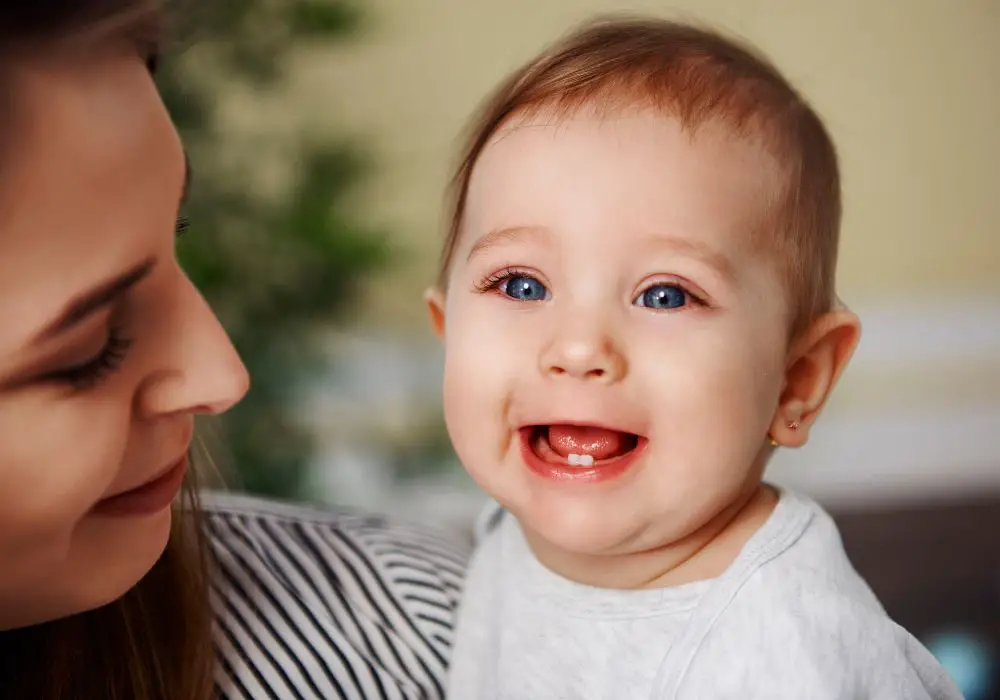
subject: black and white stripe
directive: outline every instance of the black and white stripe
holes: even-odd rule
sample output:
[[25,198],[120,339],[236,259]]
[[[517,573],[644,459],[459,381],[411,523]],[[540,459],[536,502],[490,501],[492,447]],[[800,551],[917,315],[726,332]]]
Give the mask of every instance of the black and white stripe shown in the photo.
[[216,618],[217,696],[227,700],[325,700],[331,698],[397,700],[444,698],[446,673],[467,553],[464,547],[419,528],[397,526],[378,518],[286,505],[243,496],[214,494],[205,496],[208,528],[218,566],[211,593]]

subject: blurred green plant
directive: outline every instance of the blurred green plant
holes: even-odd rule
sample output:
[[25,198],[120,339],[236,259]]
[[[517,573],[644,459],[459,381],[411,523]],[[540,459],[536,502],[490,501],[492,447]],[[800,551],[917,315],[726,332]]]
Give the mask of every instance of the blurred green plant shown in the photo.
[[[352,312],[358,283],[387,261],[382,236],[357,222],[346,200],[352,189],[366,174],[367,160],[350,141],[328,142],[297,133],[289,144],[287,134],[268,144],[268,134],[257,131],[254,137],[233,134],[221,112],[224,99],[240,89],[262,100],[282,87],[288,58],[304,45],[343,40],[357,30],[361,16],[354,4],[340,0],[217,0],[211,3],[173,3],[174,33],[190,45],[187,51],[168,51],[156,80],[184,141],[194,175],[184,211],[192,225],[179,244],[180,262],[217,312],[252,375],[252,388],[246,399],[222,419],[223,440],[240,489],[280,497],[299,497],[312,447],[311,435],[295,420],[295,394],[317,371],[324,371],[317,345],[319,331]],[[268,186],[267,173],[279,173],[280,186]]]

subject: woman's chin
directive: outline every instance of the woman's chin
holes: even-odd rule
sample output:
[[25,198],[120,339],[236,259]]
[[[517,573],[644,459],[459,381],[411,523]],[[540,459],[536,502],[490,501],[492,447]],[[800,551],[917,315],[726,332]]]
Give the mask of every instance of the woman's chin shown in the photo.
[[80,589],[82,596],[77,599],[76,612],[99,608],[121,598],[149,573],[165,551],[170,536],[172,515],[169,509],[140,519],[119,521],[101,518],[90,527],[82,528],[74,539],[74,552],[71,556],[71,569],[80,572],[72,587]]

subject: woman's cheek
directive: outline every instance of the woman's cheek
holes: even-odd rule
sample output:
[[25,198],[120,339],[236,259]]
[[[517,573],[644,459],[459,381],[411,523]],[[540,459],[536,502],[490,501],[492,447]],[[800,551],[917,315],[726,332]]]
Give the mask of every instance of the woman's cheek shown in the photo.
[[0,409],[0,431],[4,436],[0,448],[0,520],[41,521],[80,518],[100,499],[121,469],[129,434],[130,411],[121,407],[118,401],[79,397],[55,399],[47,396],[30,397],[25,395],[18,398],[16,407],[9,404]]

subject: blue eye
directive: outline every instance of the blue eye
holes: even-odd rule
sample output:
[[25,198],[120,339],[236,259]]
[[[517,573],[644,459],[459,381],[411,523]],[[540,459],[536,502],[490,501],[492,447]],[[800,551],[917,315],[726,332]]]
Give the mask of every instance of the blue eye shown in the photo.
[[689,302],[688,294],[681,288],[675,285],[667,284],[658,284],[647,289],[638,296],[635,302],[637,306],[659,310],[669,310],[681,308]]
[[512,274],[504,280],[499,289],[507,296],[518,301],[542,301],[546,299],[548,295],[548,291],[542,283],[533,277],[521,274]]

